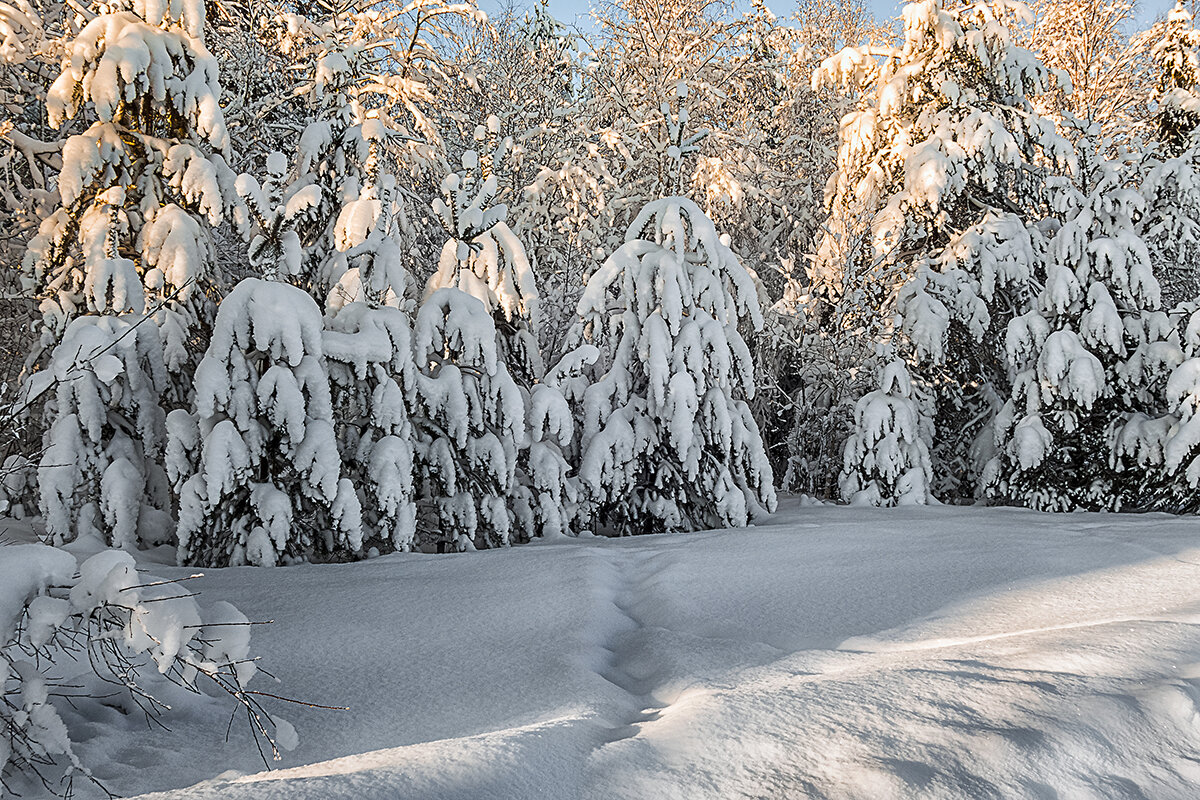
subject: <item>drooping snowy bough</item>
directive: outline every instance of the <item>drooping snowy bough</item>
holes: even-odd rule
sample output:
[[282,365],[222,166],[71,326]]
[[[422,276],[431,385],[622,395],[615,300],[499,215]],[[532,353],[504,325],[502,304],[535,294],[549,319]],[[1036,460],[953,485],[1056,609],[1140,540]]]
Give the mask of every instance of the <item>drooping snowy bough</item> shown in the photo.
[[739,526],[776,507],[772,474],[757,427],[745,402],[755,394],[753,363],[738,327],[743,321],[758,329],[762,325],[757,286],[700,208],[687,198],[673,197],[648,203],[629,228],[625,241],[592,277],[580,302],[571,340],[576,349],[566,358],[578,360],[582,349],[599,348],[599,359],[564,389],[582,414],[580,472],[594,522],[621,534]]
[[266,711],[248,685],[257,672],[256,659],[250,656],[250,627],[247,618],[226,601],[203,606],[176,581],[162,581],[137,570],[132,555],[118,550],[105,550],[79,563],[65,550],[39,545],[10,545],[0,559],[0,747],[0,792],[18,797],[49,793],[70,797],[77,781],[96,781],[90,769],[76,754],[63,705],[87,716],[89,706],[102,704],[128,714],[141,713],[154,720],[176,712],[194,694],[196,704],[210,702],[201,694],[217,689],[245,709],[254,736],[278,758],[278,748],[291,749],[298,743],[293,726]]

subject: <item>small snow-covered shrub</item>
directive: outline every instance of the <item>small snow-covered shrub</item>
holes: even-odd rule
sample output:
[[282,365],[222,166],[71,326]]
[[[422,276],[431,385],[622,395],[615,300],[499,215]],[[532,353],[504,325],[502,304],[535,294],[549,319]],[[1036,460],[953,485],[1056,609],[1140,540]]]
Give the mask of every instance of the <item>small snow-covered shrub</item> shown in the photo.
[[70,795],[75,778],[96,779],[75,752],[70,732],[53,698],[65,698],[75,709],[101,702],[143,712],[152,720],[172,710],[162,698],[168,688],[178,687],[198,695],[206,689],[225,693],[246,710],[257,741],[279,758],[279,748],[290,749],[296,745],[295,731],[287,722],[264,711],[248,684],[258,669],[249,654],[250,630],[246,617],[226,601],[204,607],[176,581],[165,581],[137,572],[133,557],[121,550],[105,550],[80,563],[66,550],[35,544],[4,546],[0,555],[0,789],[19,795],[25,787]]
[[901,504],[923,504],[929,501],[930,464],[928,443],[922,434],[920,409],[914,396],[911,379],[903,360],[893,360],[881,370],[879,388],[860,399],[855,410],[855,429],[846,444],[840,486],[843,497],[854,504],[885,506]]

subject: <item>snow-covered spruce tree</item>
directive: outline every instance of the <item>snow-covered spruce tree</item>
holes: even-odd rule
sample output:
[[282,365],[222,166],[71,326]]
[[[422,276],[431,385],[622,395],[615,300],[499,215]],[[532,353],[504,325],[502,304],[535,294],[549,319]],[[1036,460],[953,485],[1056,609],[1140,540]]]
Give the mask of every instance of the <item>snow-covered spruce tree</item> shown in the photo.
[[460,172],[447,174],[440,186],[442,198],[433,200],[433,208],[449,237],[441,252],[437,269],[426,284],[426,297],[446,288],[456,288],[480,300],[492,316],[497,335],[498,356],[525,396],[531,439],[515,443],[519,448],[514,491],[512,541],[522,541],[534,536],[570,533],[576,493],[563,452],[574,436],[574,425],[562,394],[551,384],[538,384],[544,372],[536,335],[540,300],[534,273],[522,242],[506,224],[507,206],[491,204],[499,189],[499,171],[512,144],[510,137],[500,138],[499,119],[492,115],[472,135],[485,154],[469,149],[462,155]]
[[930,500],[928,481],[930,473],[929,447],[909,374],[903,360],[894,360],[882,368],[878,388],[859,399],[855,411],[855,431],[846,444],[841,489],[842,496],[854,504],[880,505],[925,504]]
[[1148,47],[1155,74],[1155,85],[1151,97],[1158,107],[1153,117],[1153,139],[1160,143],[1167,157],[1178,155],[1195,144],[1194,135],[1200,124],[1200,98],[1196,91],[1200,70],[1200,32],[1194,27],[1191,15],[1185,8],[1182,2],[1178,2],[1164,21],[1156,24],[1138,38]]
[[416,430],[415,443],[418,505],[423,513],[418,520],[418,543],[444,551],[508,545],[512,538],[512,510],[519,448],[527,439],[525,399],[499,354],[496,331],[490,314],[481,301],[458,289],[446,288],[427,296],[418,311],[414,330],[415,398],[411,420]]
[[360,198],[344,206],[337,237],[348,267],[327,301],[325,348],[333,394],[334,422],[345,475],[356,487],[363,512],[363,546],[377,551],[408,550],[413,546],[416,528],[416,507],[414,501],[413,445],[409,411],[415,381],[409,318],[404,300],[410,280],[395,228],[395,178],[373,170]]
[[[592,234],[590,225],[575,225],[575,212],[589,201],[572,187],[561,187],[556,178],[563,173],[578,173],[580,165],[563,155],[580,141],[574,90],[582,65],[577,34],[551,16],[546,2],[539,2],[521,19],[515,9],[492,16],[462,41],[463,51],[450,54],[462,79],[440,88],[443,113],[439,120],[452,153],[475,149],[498,180],[497,193],[492,202],[509,206],[505,221],[523,246],[537,276],[540,316],[536,331],[543,353],[559,346],[583,284],[584,271],[595,266],[590,247],[581,246],[581,239]],[[476,140],[477,122],[494,116],[505,137],[484,130],[484,139],[503,146],[500,152]]]
[[[42,376],[32,388],[46,396],[47,439],[39,474],[40,493],[51,537],[60,542],[93,531],[112,544],[132,546],[139,541],[158,542],[169,536],[169,499],[163,489],[161,458],[163,407],[184,401],[186,367],[194,362],[187,344],[197,322],[209,314],[204,291],[210,279],[210,226],[222,219],[230,176],[221,154],[229,144],[218,100],[217,66],[203,46],[203,4],[136,4],[128,11],[116,3],[87,23],[67,47],[63,70],[48,91],[46,106],[52,127],[83,115],[96,121],[63,144],[57,208],[44,220],[24,259],[31,290],[41,298],[42,332],[27,362],[34,369],[57,343],[46,374],[60,383],[50,392]],[[72,323],[80,314],[101,316]],[[141,324],[142,314],[152,314],[154,320]]]
[[1015,372],[1011,394],[995,422],[996,454],[986,468],[987,495],[997,500],[1042,510],[1119,510],[1145,507],[1144,468],[1135,464],[1125,467],[1118,458],[1118,446],[1133,451],[1146,449],[1122,438],[1122,428],[1133,419],[1146,432],[1142,415],[1161,404],[1159,388],[1178,360],[1175,346],[1162,344],[1172,325],[1160,310],[1160,289],[1138,226],[1145,200],[1131,180],[1131,164],[1104,158],[1105,144],[1097,139],[1098,127],[1094,125],[1079,138],[1080,174],[1077,185],[1064,180],[1056,208],[1065,221],[1050,241],[1046,257],[1045,280],[1035,308],[1009,322],[1005,343]]
[[151,320],[137,314],[80,316],[69,324],[47,367],[35,374],[28,387],[33,397],[46,392],[48,417],[52,420],[37,473],[41,507],[48,539],[56,545],[82,537],[93,537],[110,546],[128,548],[168,541],[173,533],[170,490],[160,460],[165,439],[164,414],[159,402],[167,381],[158,329]]
[[[997,343],[1009,317],[1023,312],[1033,299],[1031,267],[1038,244],[1031,224],[1044,216],[1045,177],[1072,162],[1072,149],[1051,120],[1036,113],[1031,100],[1055,84],[1055,77],[1029,52],[1014,44],[1011,27],[1025,16],[1024,5],[1001,0],[949,8],[940,0],[923,0],[905,5],[903,43],[896,48],[849,47],[825,61],[813,75],[814,86],[835,85],[860,94],[860,108],[842,120],[838,167],[826,190],[832,215],[811,271],[810,326],[834,346],[845,340],[840,331],[854,330],[874,344],[882,365],[899,356],[908,363],[915,393],[932,401],[922,409],[936,429],[930,490],[948,496],[972,495],[972,447],[995,412],[995,398],[1007,395],[1006,357]],[[839,381],[850,386],[865,365],[859,363]],[[856,485],[867,485],[872,477],[863,474]]]
[[[584,493],[579,476],[571,465],[578,462],[579,446],[574,415],[566,396],[576,396],[584,390],[579,386],[584,368],[594,363],[600,352],[593,347],[578,347],[545,375],[540,383],[530,388],[527,398],[528,443],[519,453],[517,477],[518,483],[514,517],[518,524],[517,539],[577,535]],[[571,384],[576,384],[577,391],[572,395]]]
[[1160,343],[1164,364],[1180,361],[1157,397],[1169,413],[1160,415],[1154,408],[1133,415],[1120,431],[1117,448],[1122,463],[1143,474],[1144,507],[1181,513],[1194,513],[1200,509],[1196,488],[1200,483],[1200,401],[1200,317],[1195,308],[1200,295],[1200,275],[1195,264],[1200,251],[1200,143],[1196,135],[1200,120],[1200,36],[1188,12],[1178,3],[1165,20],[1156,24],[1139,37],[1139,43],[1149,51],[1156,73],[1151,99],[1158,103],[1141,167],[1144,177],[1141,189],[1148,203],[1142,226],[1156,275],[1162,283],[1164,303],[1172,310],[1174,332],[1169,342]]
[[361,549],[361,510],[352,482],[342,477],[333,426],[329,381],[323,351],[323,319],[314,301],[302,289],[276,281],[246,278],[221,302],[208,349],[195,373],[195,412],[173,411],[166,420],[170,436],[166,466],[179,497],[179,563],[216,566],[247,564],[267,566],[296,559],[325,559],[355,556]]
[[567,359],[581,361],[581,351],[598,348],[600,356],[584,381],[568,383],[568,399],[582,412],[580,474],[595,525],[621,535],[743,525],[776,505],[772,474],[759,433],[746,402],[755,392],[753,363],[737,326],[743,321],[758,329],[762,324],[757,285],[699,207],[686,198],[672,197],[649,203],[629,228],[625,241],[592,277],[580,302]]
[[[447,174],[440,186],[442,197],[433,201],[433,208],[449,237],[441,252],[437,270],[429,279],[425,292],[429,295],[443,288],[457,288],[480,300],[492,316],[500,337],[500,355],[512,374],[522,385],[529,386],[539,379],[543,371],[535,330],[538,320],[538,292],[534,275],[523,245],[506,223],[507,206],[490,204],[498,189],[496,167],[508,142],[498,142],[482,159],[474,149],[462,153],[462,171]],[[477,140],[484,140],[489,134],[494,138],[499,134],[499,119],[493,116],[476,132]]]
[[144,288],[146,310],[155,314],[174,391],[171,401],[184,401],[186,367],[194,365],[187,347],[196,321],[209,322],[212,309],[204,295],[211,282],[211,226],[219,222],[232,196],[232,175],[223,157],[230,144],[219,101],[218,65],[204,47],[204,4],[200,2],[152,3],[105,3],[106,12],[92,18],[69,44],[62,72],[49,89],[46,104],[50,124],[55,127],[82,116],[96,120],[83,132],[66,139],[57,189],[60,203],[31,242],[25,263],[33,290],[42,297],[44,335],[31,357],[32,364],[62,336],[68,322],[79,314],[144,310],[140,298]]
[[1200,145],[1195,134],[1200,122],[1200,96],[1196,93],[1200,78],[1200,31],[1194,29],[1190,14],[1178,4],[1164,22],[1158,23],[1139,37],[1140,46],[1149,51],[1155,71],[1156,86],[1147,99],[1156,103],[1157,112],[1151,119],[1142,167],[1144,175],[1143,190],[1148,202],[1144,225],[1146,238],[1157,275],[1162,284],[1164,305],[1170,309],[1180,302],[1200,298],[1200,273],[1195,265],[1200,252]]
[[345,476],[358,491],[362,515],[363,546],[381,552],[412,549],[416,532],[413,433],[409,420],[409,406],[414,377],[408,314],[394,307],[355,301],[341,308],[327,320],[325,347],[334,401],[334,423]]

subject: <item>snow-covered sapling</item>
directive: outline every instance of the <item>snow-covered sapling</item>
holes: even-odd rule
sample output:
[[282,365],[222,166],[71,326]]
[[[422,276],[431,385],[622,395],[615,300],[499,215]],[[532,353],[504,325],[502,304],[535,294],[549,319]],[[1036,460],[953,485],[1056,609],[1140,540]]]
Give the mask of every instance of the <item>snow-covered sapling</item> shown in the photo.
[[881,371],[878,388],[859,400],[856,407],[854,432],[846,443],[840,486],[843,498],[852,503],[874,505],[923,504],[929,502],[930,464],[927,434],[922,428],[922,418],[909,373],[903,361],[897,359],[886,364]]
[[419,536],[422,544],[459,550],[510,544],[512,531],[512,498],[514,493],[518,450],[526,440],[526,411],[524,398],[499,355],[494,323],[481,301],[455,288],[440,289],[426,298],[417,314],[413,342],[415,365],[415,400],[412,421],[416,429],[416,457],[419,479],[418,500],[431,514],[420,521]]
[[352,484],[342,477],[333,426],[329,379],[323,352],[323,319],[314,301],[302,290],[287,284],[251,278],[243,280],[221,303],[208,349],[195,374],[195,412],[175,411],[168,416],[169,444],[167,467],[179,497],[179,563],[219,566],[245,564],[268,566],[294,559],[348,557],[361,551],[361,509]]
[[[494,165],[502,158],[503,143],[496,151],[482,158],[476,151],[468,150],[462,155],[462,171],[448,174],[441,183],[442,198],[433,200],[433,208],[449,237],[442,250],[437,269],[426,285],[426,296],[443,288],[457,288],[483,302],[501,335],[501,356],[515,377],[527,386],[541,377],[542,366],[534,331],[538,322],[539,298],[534,274],[523,245],[506,223],[507,207],[489,205],[499,189]],[[494,136],[498,131],[499,119],[490,117],[487,125]],[[484,137],[481,129],[476,138]]]

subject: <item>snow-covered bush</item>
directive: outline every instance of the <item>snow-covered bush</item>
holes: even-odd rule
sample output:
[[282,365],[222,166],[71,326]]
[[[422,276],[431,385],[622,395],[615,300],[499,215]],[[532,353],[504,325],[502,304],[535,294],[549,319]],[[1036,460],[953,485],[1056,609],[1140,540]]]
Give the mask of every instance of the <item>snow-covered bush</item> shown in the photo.
[[565,358],[578,362],[600,355],[594,366],[585,370],[586,380],[570,382],[567,395],[583,419],[579,472],[595,522],[608,530],[628,534],[743,525],[776,505],[772,474],[757,427],[746,402],[755,393],[754,366],[737,326],[744,321],[756,329],[762,326],[757,285],[698,206],[685,198],[673,197],[649,203],[630,226],[624,243],[591,278],[578,307],[578,321],[570,334],[576,349]]
[[418,500],[431,514],[418,522],[419,543],[456,551],[506,545],[512,541],[512,516],[518,452],[527,438],[525,400],[499,354],[495,325],[482,302],[458,289],[440,289],[427,297],[418,312],[414,329],[415,393],[412,421],[416,430],[415,446],[418,482]]
[[913,395],[913,387],[907,368],[901,360],[893,360],[880,371],[879,388],[859,399],[855,411],[855,428],[845,447],[841,489],[842,496],[851,503],[875,505],[924,504],[930,500],[931,469],[927,436],[918,401]]
[[250,653],[250,628],[247,618],[226,601],[203,607],[176,581],[164,581],[137,571],[133,558],[123,551],[102,551],[80,563],[65,550],[39,545],[11,545],[0,548],[0,738],[0,790],[23,796],[28,791],[71,795],[75,780],[96,780],[75,752],[71,731],[60,712],[66,702],[77,711],[98,703],[157,719],[174,711],[191,694],[216,689],[247,710],[253,733],[279,758],[278,748],[291,749],[297,743],[293,726],[266,711],[248,685],[258,669]]
[[350,557],[361,550],[361,510],[352,484],[340,476],[340,462],[333,428],[329,378],[323,353],[323,320],[315,302],[304,291],[288,284],[249,278],[239,283],[220,305],[209,347],[195,374],[195,411],[174,410],[167,418],[169,434],[167,469],[179,497],[179,563],[220,566],[243,564],[270,566],[289,559]]

